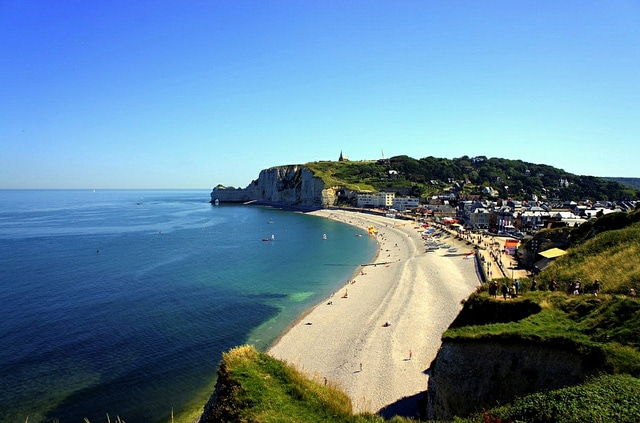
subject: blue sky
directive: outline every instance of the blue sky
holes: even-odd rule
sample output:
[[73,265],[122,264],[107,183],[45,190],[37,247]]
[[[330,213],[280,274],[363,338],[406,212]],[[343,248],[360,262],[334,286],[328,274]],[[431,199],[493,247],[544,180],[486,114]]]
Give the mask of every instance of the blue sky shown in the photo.
[[482,155],[546,164],[582,175],[640,177],[640,1],[615,1],[348,1],[226,1],[168,1],[0,0],[0,188],[210,188],[217,184],[245,187],[264,167],[320,160],[336,160],[342,150],[353,161],[400,155],[449,158]]

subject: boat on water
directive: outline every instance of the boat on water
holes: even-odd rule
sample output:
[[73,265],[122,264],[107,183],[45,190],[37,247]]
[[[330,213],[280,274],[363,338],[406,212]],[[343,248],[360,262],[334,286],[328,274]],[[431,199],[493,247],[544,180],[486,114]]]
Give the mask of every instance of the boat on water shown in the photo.
[[325,240],[327,239],[327,235],[325,234],[323,234],[322,239]]

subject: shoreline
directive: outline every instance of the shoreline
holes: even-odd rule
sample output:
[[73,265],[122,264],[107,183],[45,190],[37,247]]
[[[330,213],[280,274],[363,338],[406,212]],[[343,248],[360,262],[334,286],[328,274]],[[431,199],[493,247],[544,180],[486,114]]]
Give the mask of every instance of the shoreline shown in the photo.
[[[267,353],[292,365],[314,380],[335,385],[346,393],[352,400],[354,413],[369,412],[390,416],[396,414],[418,418],[417,396],[426,390],[429,366],[439,349],[441,335],[457,315],[461,307],[460,301],[472,293],[480,283],[474,259],[466,260],[466,254],[450,254],[445,250],[426,252],[420,229],[415,222],[398,220],[351,211],[333,209],[313,211],[311,214],[340,221],[366,231],[368,226],[376,227],[377,252],[371,263],[363,263],[355,269],[351,279],[331,296],[310,308],[297,319],[267,348]],[[448,242],[457,245],[463,244],[452,238]]]

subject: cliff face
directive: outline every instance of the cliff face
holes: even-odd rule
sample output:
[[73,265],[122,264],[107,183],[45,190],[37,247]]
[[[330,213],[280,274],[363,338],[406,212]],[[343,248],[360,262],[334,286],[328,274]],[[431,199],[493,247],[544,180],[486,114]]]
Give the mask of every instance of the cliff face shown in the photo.
[[449,420],[455,415],[464,416],[513,401],[515,397],[545,390],[551,390],[581,383],[590,375],[595,374],[599,369],[582,356],[568,350],[538,345],[508,345],[496,342],[466,342],[462,343],[444,342],[432,365],[427,394],[427,415],[428,419]]
[[321,179],[317,177],[306,167],[299,165],[289,165],[269,168],[261,171],[257,180],[255,180],[244,189],[236,188],[227,188],[220,186],[214,188],[211,194],[212,203],[217,199],[221,202],[244,202],[255,201],[259,203],[310,209],[334,205],[336,200],[336,192],[334,188],[326,187]]

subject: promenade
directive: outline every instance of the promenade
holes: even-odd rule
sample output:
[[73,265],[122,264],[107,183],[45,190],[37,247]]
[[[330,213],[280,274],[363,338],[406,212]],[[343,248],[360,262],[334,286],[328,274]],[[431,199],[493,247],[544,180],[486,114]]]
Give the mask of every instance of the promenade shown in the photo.
[[464,243],[470,249],[477,247],[476,251],[479,256],[484,258],[483,263],[483,270],[487,280],[497,279],[505,277],[509,278],[513,280],[526,278],[530,278],[530,272],[526,269],[519,268],[517,260],[514,256],[505,253],[505,240],[514,238],[494,235],[484,235],[469,233],[468,231],[462,232],[442,224],[434,224],[435,227],[445,232],[458,241]]

